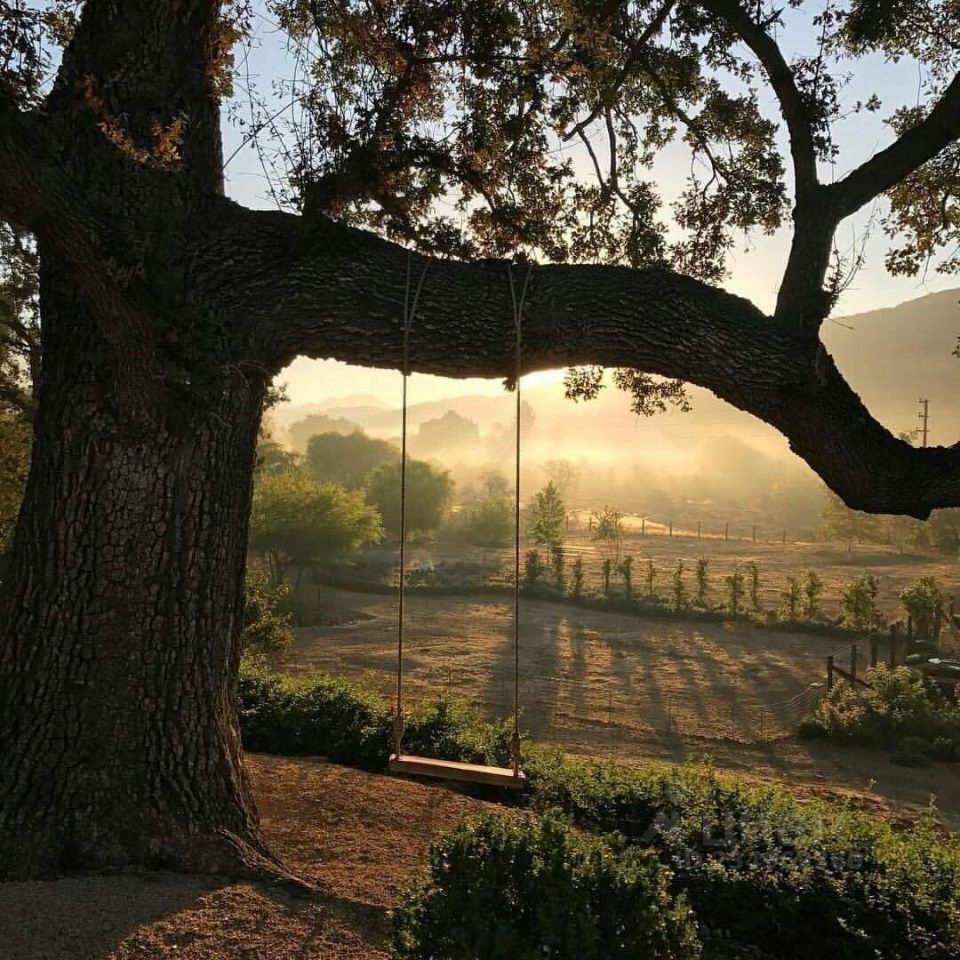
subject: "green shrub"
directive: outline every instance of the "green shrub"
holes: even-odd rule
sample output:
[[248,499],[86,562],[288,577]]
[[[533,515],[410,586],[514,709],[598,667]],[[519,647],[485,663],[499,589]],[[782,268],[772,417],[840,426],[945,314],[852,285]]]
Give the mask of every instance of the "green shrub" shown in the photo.
[[709,769],[625,768],[603,763],[574,763],[558,755],[542,754],[528,760],[531,805],[536,809],[561,808],[579,825],[597,832],[619,831],[628,841],[652,848],[671,871],[671,891],[686,894],[705,937],[736,943],[741,950],[800,960],[815,956],[856,960],[947,960],[960,956],[960,842],[942,836],[932,811],[908,834],[897,834],[888,823],[848,808],[796,802],[786,789],[720,781]]
[[247,668],[241,671],[239,690],[241,732],[244,745],[247,750],[290,755],[313,755],[370,769],[384,766],[390,745],[391,719],[387,704],[376,694],[344,679],[320,675],[297,680]]
[[798,620],[801,597],[801,588],[798,579],[794,576],[789,576],[786,581],[785,589],[781,592],[780,619],[792,622]]
[[685,569],[683,560],[679,560],[675,571],[672,578],[672,589],[673,607],[676,612],[680,612],[687,607],[687,589],[684,580],[684,575]]
[[859,575],[846,589],[841,592],[840,605],[843,626],[848,629],[860,632],[875,631],[882,623],[877,607],[878,583],[877,578],[869,574]]
[[[300,679],[279,676],[246,664],[241,671],[239,690],[241,735],[246,750],[287,755],[325,756],[331,760],[368,769],[384,768],[392,746],[392,713],[387,703],[376,692],[343,678],[315,675]],[[506,765],[510,759],[511,725],[487,723],[465,706],[444,700],[425,706],[416,706],[407,713],[403,745],[407,752],[451,760]]]
[[899,598],[902,606],[912,619],[915,637],[921,640],[937,640],[937,613],[943,604],[943,596],[940,584],[936,577],[927,575],[920,577],[901,591]]
[[564,548],[561,544],[553,544],[550,549],[551,566],[555,583],[561,594],[565,591],[565,564],[566,560]]
[[409,892],[393,916],[395,956],[402,960],[544,960],[607,960],[619,957],[634,960],[666,960],[698,957],[700,952],[695,926],[685,902],[668,894],[665,873],[654,855],[616,839],[580,837],[557,817],[505,819],[488,815],[465,825],[432,846],[429,881]]
[[288,652],[293,642],[290,614],[283,612],[282,608],[290,590],[286,585],[274,586],[265,574],[253,572],[248,574],[246,581],[244,615],[241,637],[241,646],[245,656],[259,658],[265,662],[279,660]]
[[804,615],[807,620],[814,620],[820,614],[820,599],[823,587],[822,580],[814,570],[808,570],[803,584],[804,604]]
[[709,562],[707,558],[701,557],[697,559],[695,573],[696,593],[695,591],[696,602],[699,607],[706,609],[708,608],[708,596],[710,587],[709,582]]
[[741,605],[744,588],[744,577],[737,564],[732,574],[724,578],[727,589],[727,608],[730,614],[735,617],[739,615],[741,611]]
[[523,586],[528,589],[535,589],[538,585],[545,571],[545,566],[540,556],[539,552],[535,549],[526,551],[524,565],[524,581]]
[[809,736],[813,725],[819,725],[825,736],[867,746],[888,747],[908,738],[922,740],[927,746],[926,755],[932,755],[932,743],[939,738],[955,741],[960,738],[960,711],[954,703],[943,700],[936,690],[917,673],[907,667],[892,668],[882,664],[867,671],[866,682],[871,686],[852,688],[845,683],[838,684],[819,705],[804,732]]
[[[573,886],[569,938],[597,929],[599,950],[613,950],[603,932],[616,915],[633,931],[631,896],[650,906],[652,884],[635,888],[622,877],[649,876],[627,857],[627,848],[650,849],[667,869],[670,896],[686,896],[707,943],[736,944],[739,957],[766,954],[793,960],[815,956],[853,960],[953,960],[960,955],[960,841],[940,832],[932,811],[906,833],[897,833],[888,823],[842,806],[799,803],[783,787],[752,787],[718,778],[709,768],[623,767],[601,762],[577,762],[528,746],[525,758],[527,785],[519,800],[541,814],[559,808],[578,827],[596,834],[620,833],[623,841],[585,841],[589,855],[571,854],[568,873],[544,873],[551,891]],[[357,684],[320,675],[295,681],[246,666],[240,681],[241,727],[246,749],[295,755],[321,755],[356,766],[381,769],[390,750],[392,719],[388,703]],[[535,829],[529,840],[503,841],[489,873],[483,863],[466,860],[454,872],[473,883],[470,904],[494,896],[494,874],[519,898],[502,907],[510,937],[501,953],[485,952],[485,941],[466,939],[455,946],[474,953],[447,953],[444,938],[469,919],[463,937],[485,936],[478,924],[490,911],[425,894],[413,899],[401,928],[417,939],[407,941],[408,957],[529,957],[527,934],[566,909],[551,894],[536,893],[526,877],[513,871],[505,850],[534,850],[539,840]],[[879,668],[868,674],[874,689],[855,693],[842,684],[831,693],[824,706],[860,718],[869,712],[867,728],[913,757],[944,751],[959,739],[955,727],[942,726],[950,716],[915,674],[904,668]],[[510,725],[486,723],[465,707],[444,701],[411,712],[404,743],[407,750],[445,758],[506,765],[509,761]],[[610,913],[594,912],[591,883],[603,886]],[[449,875],[441,863],[432,890],[448,887]],[[810,725],[826,736],[830,731],[819,715]],[[551,957],[618,955],[614,952],[591,954],[550,953]],[[583,865],[595,861],[604,867],[598,875]],[[674,956],[640,952],[623,956]],[[556,836],[547,847],[560,849]]]
[[584,580],[585,578],[583,560],[578,556],[574,561],[571,568],[571,575],[569,589],[569,595],[574,601],[579,600],[583,597],[584,591]]
[[633,568],[634,558],[627,554],[618,565],[617,569],[623,580],[624,588],[624,595],[627,600],[632,600],[633,594]]

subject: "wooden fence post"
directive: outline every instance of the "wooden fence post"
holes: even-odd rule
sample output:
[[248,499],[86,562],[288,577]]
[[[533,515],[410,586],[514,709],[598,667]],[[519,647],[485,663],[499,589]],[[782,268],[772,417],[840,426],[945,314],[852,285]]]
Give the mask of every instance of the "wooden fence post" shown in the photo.
[[725,522],[725,528],[724,537],[725,541],[728,540],[729,534],[729,522]]
[[895,668],[897,664],[897,655],[898,629],[896,624],[890,624],[890,635],[889,664],[891,668]]
[[833,689],[834,681],[834,657],[831,655],[827,657],[827,688],[828,692]]
[[875,668],[878,663],[878,639],[875,635],[870,637],[870,662],[871,668]]
[[852,644],[850,652],[850,665],[851,683],[854,687],[857,679],[858,655],[858,649],[856,644]]
[[755,544],[756,541],[756,525],[753,525],[752,532],[752,539]]
[[673,526],[672,521],[673,520],[669,521],[669,536],[672,537],[673,535]]
[[699,540],[701,537],[701,523],[702,522],[698,521],[697,528],[697,536]]

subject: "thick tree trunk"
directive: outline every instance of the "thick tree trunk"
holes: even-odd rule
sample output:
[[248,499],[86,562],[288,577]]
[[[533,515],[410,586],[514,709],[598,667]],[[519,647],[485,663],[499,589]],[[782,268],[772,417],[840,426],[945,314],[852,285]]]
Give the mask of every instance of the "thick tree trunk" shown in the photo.
[[235,875],[277,870],[265,850],[242,761],[235,706],[243,575],[253,459],[264,388],[263,376],[234,369],[207,373],[207,383],[187,385],[152,422],[130,420],[125,391],[114,389],[127,371],[115,367],[82,306],[64,292],[68,284],[50,278],[48,264],[44,284],[44,353],[33,464],[7,579],[0,599],[0,878],[45,876],[73,868],[141,864]]

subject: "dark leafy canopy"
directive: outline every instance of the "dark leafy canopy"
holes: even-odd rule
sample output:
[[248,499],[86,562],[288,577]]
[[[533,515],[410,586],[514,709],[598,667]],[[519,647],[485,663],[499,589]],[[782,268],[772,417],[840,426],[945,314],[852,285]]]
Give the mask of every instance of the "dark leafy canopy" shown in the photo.
[[[348,0],[277,0],[272,8],[295,43],[303,79],[292,92],[301,109],[290,122],[297,143],[286,199],[298,206],[370,227],[429,252],[469,257],[526,254],[559,261],[667,265],[713,283],[725,277],[727,256],[736,236],[755,229],[770,233],[782,225],[792,203],[817,186],[817,167],[840,160],[833,129],[855,111],[888,109],[875,95],[851,104],[845,90],[859,58],[874,55],[916,59],[923,86],[920,103],[889,105],[889,123],[898,135],[921,123],[948,89],[960,62],[960,5],[959,1],[849,0],[842,2],[739,3],[734,0],[517,0],[495,4],[480,0],[393,0],[372,4]],[[890,188],[885,228],[896,240],[886,260],[891,271],[914,274],[936,260],[941,271],[960,269],[960,155],[955,144]],[[645,415],[686,400],[678,384],[624,370],[616,384],[632,395],[636,411]],[[653,166],[664,149],[683,143],[692,158],[686,186],[677,197],[663,197]],[[827,294],[834,299],[860,261],[836,256]],[[789,133],[795,190],[790,194],[778,128]],[[783,35],[805,51],[789,60],[772,38]],[[761,108],[770,84],[780,103],[780,118]],[[569,383],[571,396],[588,396],[594,377]],[[585,180],[572,159],[577,150],[595,176]],[[798,40],[792,40],[800,10],[807,18]]]
[[337,483],[352,491],[362,487],[373,470],[383,462],[399,460],[399,452],[395,445],[385,440],[367,437],[361,430],[349,434],[325,433],[311,437],[307,446],[306,463],[309,470],[317,481]]
[[[367,227],[426,252],[464,258],[499,256],[666,267],[713,282],[723,278],[730,245],[745,232],[777,230],[792,209],[795,231],[774,318],[811,339],[861,258],[837,254],[833,237],[840,221],[885,196],[883,225],[892,239],[886,265],[897,273],[960,268],[957,136],[960,132],[960,0],[788,0],[783,5],[764,0],[429,0],[263,0],[255,6],[287,31],[297,63],[276,103],[255,102],[248,133],[278,176],[277,198],[291,207]],[[37,106],[58,45],[69,37],[82,2],[54,0],[44,5],[0,0],[0,100],[18,106]],[[920,82],[904,102],[885,103],[867,90],[855,102],[847,84],[879,58],[915,64]],[[879,110],[897,141],[864,163],[841,154],[835,132],[851,113]],[[229,0],[209,65],[216,93],[229,93],[230,47],[251,21],[252,0]],[[686,401],[679,383],[627,369],[616,377],[641,414]],[[685,149],[691,161],[686,186],[675,196],[662,193],[656,163],[673,161]],[[585,396],[600,389],[595,370],[571,378],[570,395]],[[741,391],[733,400],[772,419]]]

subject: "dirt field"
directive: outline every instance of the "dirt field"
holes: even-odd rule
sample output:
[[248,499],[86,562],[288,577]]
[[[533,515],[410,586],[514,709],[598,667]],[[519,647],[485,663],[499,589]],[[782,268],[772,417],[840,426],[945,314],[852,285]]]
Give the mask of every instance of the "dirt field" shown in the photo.
[[[845,657],[849,644],[830,639],[743,627],[649,620],[598,611],[572,610],[559,604],[524,601],[521,625],[521,678],[522,726],[535,741],[558,745],[572,754],[613,756],[626,761],[650,758],[677,760],[710,756],[721,769],[762,777],[780,777],[795,785],[861,790],[874,780],[877,794],[918,808],[936,793],[947,818],[960,817],[960,770],[957,765],[938,765],[922,770],[899,768],[875,753],[798,742],[793,735],[796,714],[789,701],[823,678],[825,656]],[[512,623],[509,605],[486,598],[447,598],[412,596],[408,600],[405,670],[408,696],[427,700],[443,693],[471,702],[489,716],[506,716],[512,701]],[[339,604],[364,615],[351,626],[300,629],[288,668],[293,672],[319,670],[362,678],[389,696],[394,688],[396,609],[394,598],[341,592]]]

